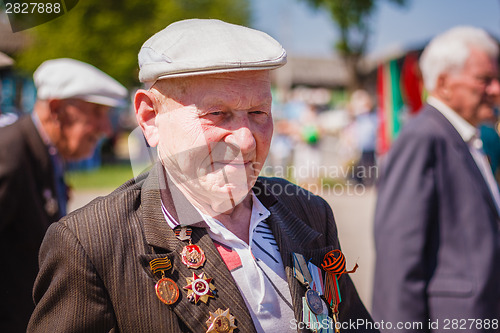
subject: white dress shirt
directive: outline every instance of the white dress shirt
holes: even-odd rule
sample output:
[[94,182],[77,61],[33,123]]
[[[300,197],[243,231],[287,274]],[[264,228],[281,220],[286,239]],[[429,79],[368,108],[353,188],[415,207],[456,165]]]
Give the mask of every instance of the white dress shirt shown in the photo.
[[460,116],[453,110],[440,100],[432,96],[429,96],[427,102],[430,105],[434,107],[445,116],[461,136],[463,140],[467,143],[469,150],[481,173],[487,184],[498,212],[500,215],[500,193],[489,163],[483,150],[483,144],[480,138],[479,139],[478,129],[473,126]]

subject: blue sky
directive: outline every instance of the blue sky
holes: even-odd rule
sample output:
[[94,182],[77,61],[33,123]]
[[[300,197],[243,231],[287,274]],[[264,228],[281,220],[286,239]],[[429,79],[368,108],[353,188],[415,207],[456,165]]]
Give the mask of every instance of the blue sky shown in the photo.
[[[500,0],[409,0],[408,6],[404,8],[398,7],[385,0],[377,0],[379,4],[378,10],[373,17],[372,32],[370,40],[369,51],[376,54],[383,53],[388,49],[421,44],[428,40],[433,36],[453,26],[466,24],[484,28],[500,39]],[[324,57],[331,54],[337,35],[336,28],[332,23],[327,13],[311,9],[304,0],[251,0],[253,13],[252,27],[265,31],[281,42],[289,54],[294,55]]]

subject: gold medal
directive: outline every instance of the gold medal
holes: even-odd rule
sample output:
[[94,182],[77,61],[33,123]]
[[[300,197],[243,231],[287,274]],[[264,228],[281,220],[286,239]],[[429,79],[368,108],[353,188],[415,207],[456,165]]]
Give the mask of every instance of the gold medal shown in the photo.
[[184,247],[181,253],[181,259],[182,261],[187,267],[196,269],[204,265],[206,258],[204,252],[199,246],[190,244]]
[[165,304],[169,305],[173,304],[178,300],[179,294],[179,290],[177,285],[174,281],[169,278],[165,278],[165,271],[169,270],[172,266],[169,258],[169,257],[153,259],[149,264],[154,275],[158,272],[161,272],[161,279],[156,283],[155,287],[155,291],[158,298]]
[[188,285],[182,288],[188,290],[187,295],[188,293],[187,299],[196,304],[200,300],[206,304],[210,297],[215,298],[216,294],[215,290],[215,286],[211,282],[213,278],[205,278],[205,273],[202,272],[199,277],[194,272],[192,278],[186,278]]
[[237,328],[235,324],[235,317],[230,314],[229,309],[223,310],[219,308],[214,313],[210,312],[210,317],[206,323],[208,327],[207,333],[215,332],[218,333],[231,333]]
[[179,295],[179,291],[178,287],[174,281],[168,278],[161,278],[157,283],[155,287],[156,294],[160,300],[164,303],[168,305],[174,304],[178,299]]

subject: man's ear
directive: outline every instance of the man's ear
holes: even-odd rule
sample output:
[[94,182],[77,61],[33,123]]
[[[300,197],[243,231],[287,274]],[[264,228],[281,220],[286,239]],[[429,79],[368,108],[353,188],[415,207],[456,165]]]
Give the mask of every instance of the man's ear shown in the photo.
[[59,121],[62,119],[60,119],[63,114],[63,110],[65,106],[65,104],[63,100],[57,99],[51,99],[47,101],[50,119],[53,121],[55,120]]
[[134,101],[136,117],[138,123],[141,128],[148,143],[152,147],[158,146],[159,138],[159,132],[158,128],[155,123],[156,117],[158,113],[155,109],[155,102],[154,104],[155,97],[151,91],[140,89],[136,92]]
[[449,97],[449,81],[450,75],[447,73],[440,73],[436,81],[435,91],[440,98],[444,101],[447,101]]

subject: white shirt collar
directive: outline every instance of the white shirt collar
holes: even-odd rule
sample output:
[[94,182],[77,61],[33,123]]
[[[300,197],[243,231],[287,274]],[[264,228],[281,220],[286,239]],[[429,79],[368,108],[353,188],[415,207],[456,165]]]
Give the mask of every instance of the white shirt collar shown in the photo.
[[[232,247],[236,247],[245,243],[235,235],[224,226],[221,222],[214,218],[210,216],[204,214],[200,212],[200,214],[208,225],[209,233],[211,238],[227,246]],[[258,199],[252,190],[251,194],[252,198],[252,209],[249,228],[249,244],[253,243],[252,242],[254,231],[257,225],[271,215],[270,213],[265,207]]]
[[477,136],[477,128],[473,126],[469,123],[443,102],[437,98],[432,96],[428,96],[427,103],[435,108],[444,115],[461,136],[464,141],[468,142],[472,139]]
[[[252,210],[249,229],[249,235],[250,237],[249,242],[251,243],[253,236],[253,232],[258,224],[270,216],[269,210],[262,204],[252,190],[251,194],[252,198]],[[226,233],[230,233],[221,223],[212,217],[204,214],[198,210],[200,214],[203,218],[209,227],[210,231],[215,234],[220,234],[224,238],[230,236]],[[179,222],[174,219],[172,215],[168,211],[162,201],[162,210],[165,218],[168,225],[173,229],[179,225]],[[221,228],[227,230],[219,230]]]

